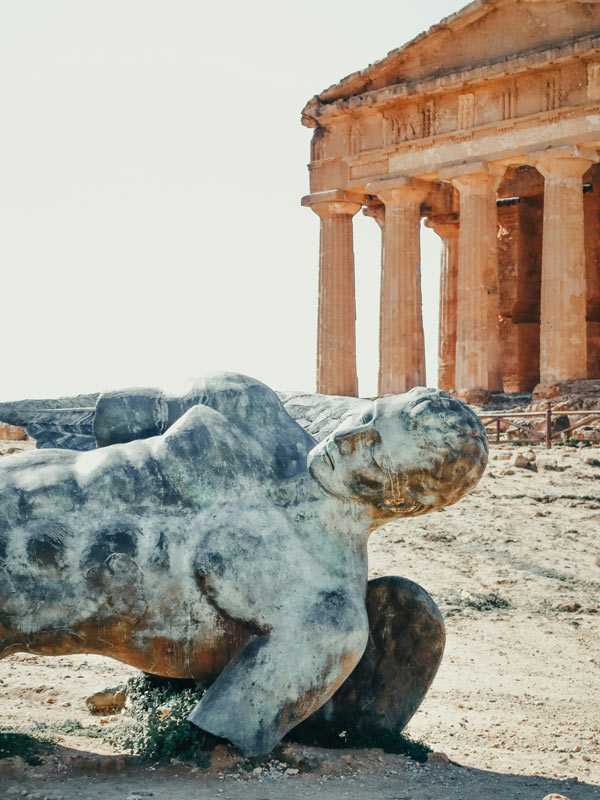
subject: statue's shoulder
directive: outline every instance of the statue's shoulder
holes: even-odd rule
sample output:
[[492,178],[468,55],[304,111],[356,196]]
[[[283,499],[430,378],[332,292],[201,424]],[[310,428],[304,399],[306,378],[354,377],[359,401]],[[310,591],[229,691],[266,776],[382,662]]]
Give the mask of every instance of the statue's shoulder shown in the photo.
[[214,372],[195,380],[191,387],[181,396],[181,400],[187,405],[203,404],[221,411],[233,411],[243,415],[265,406],[281,406],[280,400],[275,392],[265,384],[257,379],[241,373],[231,372]]

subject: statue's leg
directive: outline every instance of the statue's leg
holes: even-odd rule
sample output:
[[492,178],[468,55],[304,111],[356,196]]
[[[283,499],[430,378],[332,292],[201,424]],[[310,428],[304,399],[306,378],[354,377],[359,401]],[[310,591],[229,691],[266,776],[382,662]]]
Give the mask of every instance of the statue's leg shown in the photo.
[[350,729],[359,735],[363,730],[366,739],[379,732],[399,733],[406,725],[420,704],[435,676],[443,655],[445,640],[444,622],[441,613],[427,592],[415,583],[404,578],[389,576],[369,581],[366,602],[369,624],[369,641],[360,663],[330,700],[294,731],[292,737],[302,741],[335,739],[342,731]]
[[189,717],[194,724],[214,735],[229,739],[247,756],[267,754],[286,733],[327,701],[360,660],[367,638],[367,619],[363,609],[355,604],[350,607],[328,599],[320,607],[310,608],[302,616],[295,617],[283,631],[275,631],[268,636],[258,636],[248,641],[236,659],[230,663],[211,686]]

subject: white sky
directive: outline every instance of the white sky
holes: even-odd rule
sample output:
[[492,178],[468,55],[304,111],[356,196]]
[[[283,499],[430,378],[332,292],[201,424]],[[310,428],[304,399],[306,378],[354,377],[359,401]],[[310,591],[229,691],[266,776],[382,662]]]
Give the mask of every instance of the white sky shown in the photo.
[[[308,192],[309,130],[300,125],[300,111],[309,98],[351,72],[364,67],[464,5],[460,0],[237,0],[207,3],[199,0],[0,0],[0,264],[1,400],[65,394],[136,385],[164,385],[212,370],[223,369],[248,373],[279,389],[314,390],[319,226],[316,215],[300,206],[300,197]],[[358,214],[355,222],[360,393],[376,393],[380,240],[377,223]],[[428,229],[422,235],[422,264],[429,385],[435,385],[440,240]]]

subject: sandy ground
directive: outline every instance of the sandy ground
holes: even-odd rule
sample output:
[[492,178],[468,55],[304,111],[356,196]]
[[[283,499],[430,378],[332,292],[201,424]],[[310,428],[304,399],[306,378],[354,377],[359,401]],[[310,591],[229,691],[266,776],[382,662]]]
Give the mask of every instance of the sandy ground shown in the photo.
[[[307,797],[400,800],[487,800],[540,799],[555,792],[574,800],[600,800],[600,448],[534,448],[536,471],[512,466],[512,457],[526,448],[494,448],[488,470],[477,490],[454,507],[420,518],[392,523],[370,538],[371,575],[399,574],[417,581],[430,592],[446,616],[448,639],[444,661],[432,688],[406,732],[449,756],[450,765],[416,764],[404,758],[376,752],[333,753],[330,774],[303,771],[288,777],[273,769],[242,779],[237,772],[197,771],[183,765],[141,765],[116,755],[101,739],[78,735],[63,735],[57,758],[41,767],[0,767],[0,797],[48,798],[121,800],[142,791],[157,799],[210,798],[264,800]],[[91,717],[83,703],[86,695],[121,682],[134,670],[94,655],[49,659],[17,654],[0,662],[0,717],[9,727],[74,720],[98,730],[117,723],[118,717]]]

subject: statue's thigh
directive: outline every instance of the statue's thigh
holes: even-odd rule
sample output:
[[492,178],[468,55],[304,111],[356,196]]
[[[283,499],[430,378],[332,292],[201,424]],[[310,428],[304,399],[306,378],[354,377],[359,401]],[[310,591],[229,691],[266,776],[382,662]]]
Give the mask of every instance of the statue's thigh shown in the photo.
[[442,615],[433,600],[423,588],[411,581],[400,577],[388,576],[369,581],[366,599],[370,633],[367,647],[359,664],[328,703],[307,720],[311,727],[315,725],[330,727],[341,730],[350,727],[369,729],[375,728],[398,732],[404,728],[420,704],[434,678],[442,658],[445,644],[445,631]]

